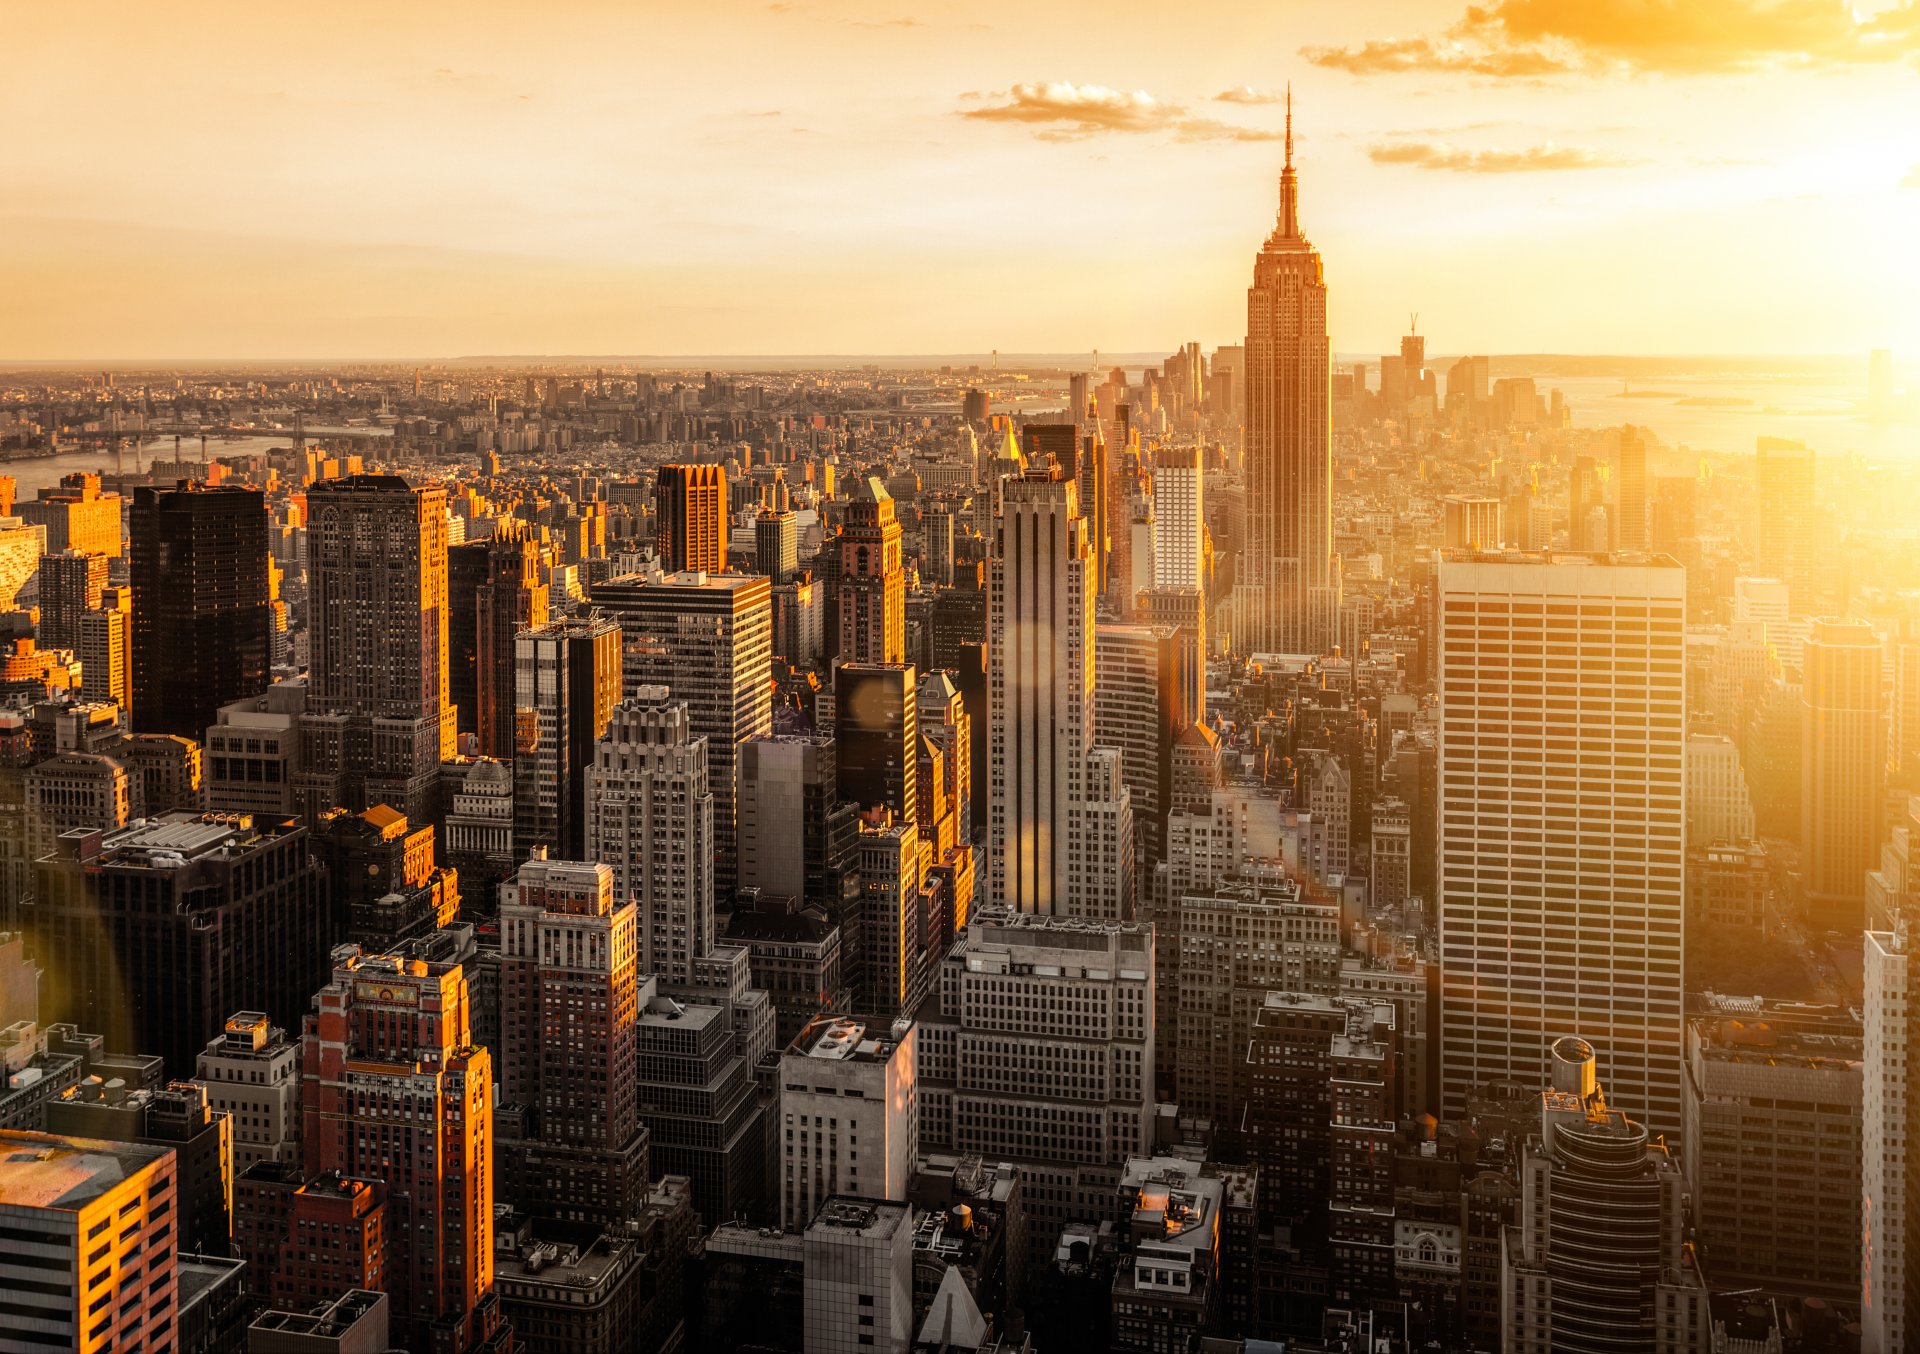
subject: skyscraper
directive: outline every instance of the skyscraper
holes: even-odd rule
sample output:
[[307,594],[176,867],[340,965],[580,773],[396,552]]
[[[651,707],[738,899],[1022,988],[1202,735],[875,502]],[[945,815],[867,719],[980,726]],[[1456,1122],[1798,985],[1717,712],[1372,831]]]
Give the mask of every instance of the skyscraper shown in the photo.
[[1862,1333],[1860,1347],[1865,1354],[1891,1354],[1909,1349],[1912,1324],[1920,1308],[1920,1255],[1916,1255],[1916,1223],[1920,1221],[1913,1196],[1920,1183],[1914,1154],[1920,1136],[1920,1096],[1913,1092],[1909,1058],[1915,1043],[1914,1017],[1920,1013],[1920,994],[1914,990],[1920,970],[1913,962],[1911,937],[1903,923],[1890,932],[1868,931],[1864,939],[1863,1004],[1861,1227]]
[[[1016,912],[1121,918],[1131,900],[1133,823],[1117,752],[1094,748],[1094,593],[1086,525],[1078,510],[1076,486],[1053,461],[1006,481],[990,585],[991,740],[990,873],[994,901]],[[1113,888],[1125,887],[1127,899],[1114,911]]]
[[1235,645],[1244,652],[1326,652],[1334,642],[1340,592],[1332,554],[1331,379],[1326,287],[1320,256],[1300,230],[1288,100],[1286,155],[1277,225],[1256,258],[1248,295],[1246,403],[1247,527],[1236,606]]
[[98,606],[79,615],[73,651],[82,664],[81,699],[90,702],[111,702],[119,706],[125,720],[132,708],[131,659],[132,610],[129,589],[109,587],[102,590]]
[[304,1026],[302,1058],[304,1168],[309,1177],[328,1172],[385,1182],[391,1252],[386,1270],[398,1345],[456,1354],[496,1348],[507,1338],[493,1290],[493,1139],[490,1054],[471,1040],[469,984],[460,964],[402,954],[374,955],[343,945],[334,952],[331,979],[317,994]]
[[657,552],[663,570],[670,573],[689,570],[716,573],[726,570],[729,508],[725,468],[711,464],[666,464],[659,468],[655,499]]
[[[429,822],[435,817],[440,763],[455,752],[455,722],[448,701],[448,610],[446,489],[438,487],[415,488],[395,475],[356,475],[314,484],[308,492],[311,653],[306,711],[301,718],[303,768],[296,781],[297,803],[310,821],[335,804],[358,810],[384,801],[416,821]],[[210,712],[200,729],[215,722]]]
[[1644,551],[1648,543],[1650,501],[1647,449],[1639,430],[1629,425],[1621,429],[1616,461],[1618,472],[1615,531],[1615,549],[1629,553]]
[[559,859],[586,859],[587,780],[596,745],[621,694],[620,629],[612,620],[597,615],[559,620],[521,633],[516,640],[514,783],[516,794],[516,848],[523,856],[538,844]]
[[1519,1226],[1508,1233],[1502,1250],[1502,1349],[1514,1354],[1623,1349],[1682,1350],[1708,1348],[1708,1292],[1687,1237],[1688,1183],[1678,1164],[1646,1126],[1610,1105],[1598,1082],[1594,1047],[1575,1035],[1552,1044],[1552,1081],[1541,1097],[1540,1129],[1521,1143]]
[[736,748],[743,741],[772,731],[771,584],[756,575],[683,573],[663,576],[623,575],[594,586],[592,600],[618,621],[622,632],[624,690],[661,685],[687,706],[691,734],[706,738],[710,787],[714,795],[715,884],[719,897],[731,898],[739,868],[735,848]]
[[798,570],[798,518],[790,508],[770,508],[762,509],[755,525],[756,565],[776,586],[788,583]]
[[459,729],[476,733],[481,756],[507,759],[515,753],[515,651],[518,634],[548,624],[551,590],[545,579],[541,546],[530,527],[515,517],[499,521],[492,537],[449,549],[450,700],[457,706]]
[[78,648],[80,618],[85,612],[98,607],[108,579],[108,558],[104,555],[71,550],[41,557],[38,570],[38,591],[39,621],[35,640],[41,648]]
[[1166,448],[1156,454],[1152,470],[1153,500],[1153,587],[1204,587],[1204,479],[1198,447]]
[[327,970],[329,948],[339,940],[344,922],[328,902],[321,869],[310,855],[309,830],[295,823],[174,813],[66,848],[39,863],[35,890],[23,903],[23,931],[54,977],[43,1017],[104,1033],[116,1048],[160,1054],[174,1077],[192,1076],[197,1056],[235,1010],[259,1010],[284,1027],[295,1024]]
[[141,487],[135,494],[131,517],[132,652],[133,728],[201,740],[222,705],[259,694],[271,682],[273,611],[269,576],[268,517],[262,494],[258,490],[184,482],[172,491]]
[[1801,850],[1808,909],[1817,926],[1847,931],[1859,930],[1863,923],[1866,873],[1875,866],[1887,816],[1884,798],[1887,738],[1882,676],[1882,647],[1872,628],[1862,621],[1816,620],[1803,649],[1801,792]]
[[862,812],[883,805],[898,822],[916,822],[919,817],[918,783],[917,672],[913,664],[842,663],[834,672],[836,745],[839,798],[857,804]]
[[[587,776],[587,855],[612,867],[616,902],[636,905],[639,971],[657,976],[662,984],[683,991],[694,981],[694,963],[712,951],[714,941],[715,799],[709,788],[708,737],[693,733],[687,703],[671,699],[665,687],[641,687],[614,709]],[[800,830],[797,819],[787,824],[790,833]]]
[[1756,459],[1758,509],[1758,574],[1786,582],[1792,615],[1807,615],[1814,607],[1816,528],[1816,455],[1801,442],[1762,436],[1757,442]]
[[511,1126],[498,1145],[502,1195],[518,1209],[535,1216],[611,1227],[639,1216],[648,1183],[647,1136],[633,1093],[638,1005],[636,908],[615,896],[613,870],[607,865],[533,858],[522,865],[514,882],[502,889],[500,960],[502,1109],[496,1119]]
[[1683,874],[1685,850],[1684,570],[1662,556],[1616,561],[1462,554],[1445,556],[1439,570],[1438,684],[1441,692],[1438,802],[1442,805],[1438,902],[1442,971],[1443,1097],[1449,1115],[1489,1079],[1538,1083],[1552,1041],[1577,1031],[1603,1049],[1615,1084],[1657,1133],[1680,1128]]
[[878,664],[905,662],[905,587],[900,526],[892,497],[877,478],[855,479],[838,548],[840,564],[837,585],[839,628],[834,654],[843,661]]

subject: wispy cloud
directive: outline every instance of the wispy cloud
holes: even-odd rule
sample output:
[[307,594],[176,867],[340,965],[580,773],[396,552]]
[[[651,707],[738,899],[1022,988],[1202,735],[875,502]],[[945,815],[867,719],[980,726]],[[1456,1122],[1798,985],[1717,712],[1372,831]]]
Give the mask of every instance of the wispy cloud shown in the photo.
[[1570,62],[1537,49],[1468,46],[1450,38],[1413,37],[1370,40],[1353,47],[1306,47],[1300,53],[1313,64],[1358,75],[1367,75],[1423,71],[1471,74],[1490,77],[1532,79],[1569,73],[1576,67]]
[[1180,141],[1268,141],[1278,139],[1283,133],[1191,114],[1184,104],[1159,99],[1144,90],[1122,90],[1099,85],[1060,82],[1014,84],[1005,94],[986,96],[971,91],[960,96],[963,101],[984,102],[982,106],[960,109],[959,116],[971,120],[1031,125],[1040,139],[1059,141],[1075,140],[1101,133],[1133,134],[1171,132]]
[[851,26],[869,30],[905,29],[926,27],[927,25],[917,19],[903,16],[879,20],[847,20]]
[[1139,133],[1164,130],[1183,115],[1184,109],[1158,100],[1144,90],[1124,91],[1098,85],[1078,85],[1070,82],[1016,83],[1003,98],[983,107],[963,110],[960,115],[966,119],[1034,124],[1084,134],[1107,131]]
[[1915,164],[1899,182],[1901,187],[1906,188],[1920,189],[1920,164]]
[[1252,106],[1276,104],[1283,101],[1285,94],[1269,91],[1257,90],[1247,84],[1221,91],[1213,97],[1215,102]]
[[1920,56],[1920,5],[1904,0],[1867,15],[1837,0],[1494,0],[1487,5],[1469,5],[1456,23],[1442,33],[1302,49],[1302,55],[1316,65],[1360,75],[1424,72],[1458,73],[1495,78],[1537,79],[1576,72],[1632,71],[1686,76],[1789,67],[1839,67],[1898,61]]
[[1622,168],[1637,162],[1582,147],[1557,146],[1550,142],[1515,150],[1464,150],[1441,143],[1416,142],[1388,142],[1368,146],[1368,157],[1376,164],[1455,172],[1492,174]]

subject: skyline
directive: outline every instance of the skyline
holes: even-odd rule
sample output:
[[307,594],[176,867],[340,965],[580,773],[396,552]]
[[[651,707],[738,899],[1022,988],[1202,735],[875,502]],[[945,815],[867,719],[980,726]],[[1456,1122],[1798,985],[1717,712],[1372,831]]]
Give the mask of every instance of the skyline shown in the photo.
[[[1208,25],[1173,25],[1145,5],[1067,6],[1032,15],[996,1],[955,20],[848,0],[816,6],[739,4],[644,14],[597,4],[557,7],[536,27],[482,14],[455,30],[439,14],[336,4],[296,42],[264,49],[232,5],[167,18],[107,4],[125,40],[99,50],[91,26],[63,10],[16,15],[21,51],[37,54],[0,98],[17,125],[46,128],[0,152],[16,206],[0,218],[0,281],[16,304],[0,361],[443,360],[466,354],[909,354],[1155,350],[1174,334],[1237,342],[1245,252],[1273,214],[1281,156],[1279,91],[1294,83],[1299,169],[1332,270],[1335,351],[1388,351],[1412,310],[1429,319],[1439,348],[1494,352],[1833,355],[1920,348],[1920,282],[1899,248],[1920,226],[1920,149],[1900,129],[1920,118],[1920,23],[1906,5],[1854,25],[1815,7],[1716,0],[1718,46],[1621,8],[1510,0],[1476,29],[1453,3],[1390,3],[1358,20],[1296,6],[1230,8]],[[1777,304],[1782,294],[1822,295],[1817,316]]]

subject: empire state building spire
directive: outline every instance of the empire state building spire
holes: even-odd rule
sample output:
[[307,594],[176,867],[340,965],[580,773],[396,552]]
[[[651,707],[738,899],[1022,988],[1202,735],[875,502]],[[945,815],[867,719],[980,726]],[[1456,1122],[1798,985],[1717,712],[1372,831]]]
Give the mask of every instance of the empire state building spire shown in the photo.
[[1281,177],[1279,224],[1281,236],[1290,239],[1301,239],[1298,219],[1297,180],[1293,162],[1293,149],[1290,82],[1286,97],[1285,163]]

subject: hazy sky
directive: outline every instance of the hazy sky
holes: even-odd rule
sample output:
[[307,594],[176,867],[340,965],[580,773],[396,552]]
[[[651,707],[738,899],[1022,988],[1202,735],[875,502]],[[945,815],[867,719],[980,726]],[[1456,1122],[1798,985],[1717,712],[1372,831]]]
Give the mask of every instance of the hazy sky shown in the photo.
[[488,353],[928,353],[1169,349],[1180,341],[1238,342],[1252,255],[1273,221],[1283,86],[1292,81],[1304,226],[1325,257],[1338,350],[1382,351],[1417,310],[1433,351],[1844,352],[1920,348],[1920,16],[1912,4],[1750,0],[1313,0],[908,3],[904,0],[639,0],[635,3],[117,4],[40,2],[8,5],[0,126],[0,357],[443,356]]

